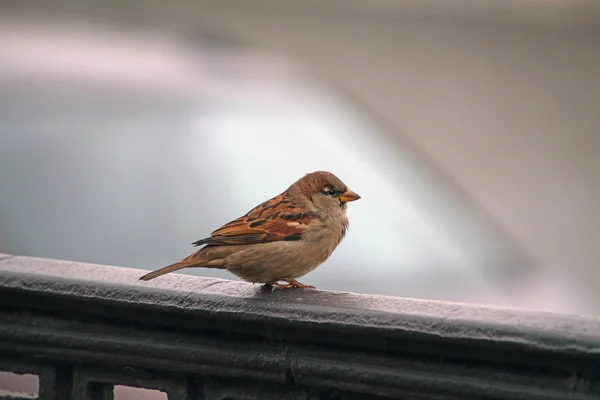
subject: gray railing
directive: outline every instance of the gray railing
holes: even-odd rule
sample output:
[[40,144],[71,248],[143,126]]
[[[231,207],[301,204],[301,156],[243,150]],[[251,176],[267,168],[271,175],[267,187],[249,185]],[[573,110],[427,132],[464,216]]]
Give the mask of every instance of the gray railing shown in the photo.
[[174,274],[151,282],[139,282],[140,270],[34,258],[0,255],[0,370],[39,375],[39,400],[112,400],[114,384],[166,391],[169,399],[206,400],[304,399],[308,400],[405,399],[600,399],[600,319],[545,313],[497,309],[446,303],[310,290],[268,291],[252,284]]

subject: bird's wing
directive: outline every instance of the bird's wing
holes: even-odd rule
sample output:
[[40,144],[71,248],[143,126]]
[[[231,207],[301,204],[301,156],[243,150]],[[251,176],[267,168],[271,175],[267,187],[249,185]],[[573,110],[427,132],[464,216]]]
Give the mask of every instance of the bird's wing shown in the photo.
[[226,224],[212,233],[210,237],[199,240],[192,244],[196,246],[206,245],[215,246],[247,244],[264,243],[279,241],[293,241],[302,239],[302,235],[310,225],[318,222],[316,214],[297,205],[284,193],[269,200],[259,205],[243,216]]

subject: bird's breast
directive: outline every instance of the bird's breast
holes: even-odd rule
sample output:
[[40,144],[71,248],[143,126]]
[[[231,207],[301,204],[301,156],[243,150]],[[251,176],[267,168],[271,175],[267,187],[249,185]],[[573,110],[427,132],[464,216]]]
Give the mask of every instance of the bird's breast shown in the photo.
[[345,213],[339,213],[339,215],[332,215],[321,219],[319,224],[312,227],[303,235],[305,242],[321,250],[329,256],[342,240],[346,233],[348,226],[348,220]]

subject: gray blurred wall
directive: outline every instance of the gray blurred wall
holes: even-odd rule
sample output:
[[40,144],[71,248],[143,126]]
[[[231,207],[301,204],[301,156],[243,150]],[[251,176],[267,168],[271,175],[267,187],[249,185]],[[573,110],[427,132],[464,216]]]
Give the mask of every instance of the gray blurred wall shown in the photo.
[[[519,6],[529,2],[508,2],[516,7],[510,12],[465,18],[458,7],[455,16],[427,18],[398,13],[333,16],[327,13],[268,13],[246,10],[222,10],[209,18],[225,30],[248,40],[302,59],[372,113],[373,118],[391,129],[400,140],[413,145],[439,170],[506,230],[539,264],[559,274],[577,275],[589,291],[596,291],[600,282],[600,131],[600,24],[591,2],[570,3],[577,8],[569,9],[566,2],[555,2],[555,14],[545,5],[540,5],[537,18],[521,17]],[[589,20],[583,16],[587,6]]]
[[576,276],[582,286],[593,293],[599,285],[600,233],[600,133],[600,34],[598,5],[593,1],[523,2],[448,2],[431,4],[408,1],[366,3],[330,1],[279,2],[263,0],[250,3],[241,1],[106,2],[99,3],[62,0],[50,6],[27,1],[3,3],[5,17],[10,13],[46,12],[75,18],[111,21],[118,24],[171,30],[187,38],[210,32],[218,42],[219,38],[278,51],[302,62],[366,110],[400,142],[414,147],[459,194],[479,207],[483,215],[498,224],[536,263],[553,272],[555,280],[564,275]]

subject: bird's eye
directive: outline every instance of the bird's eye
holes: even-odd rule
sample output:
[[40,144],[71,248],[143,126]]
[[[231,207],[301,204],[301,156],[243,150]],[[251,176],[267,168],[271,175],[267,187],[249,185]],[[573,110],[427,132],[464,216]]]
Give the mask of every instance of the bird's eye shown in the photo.
[[336,194],[337,192],[332,188],[328,188],[330,189],[326,189],[325,192],[328,195],[332,196]]

